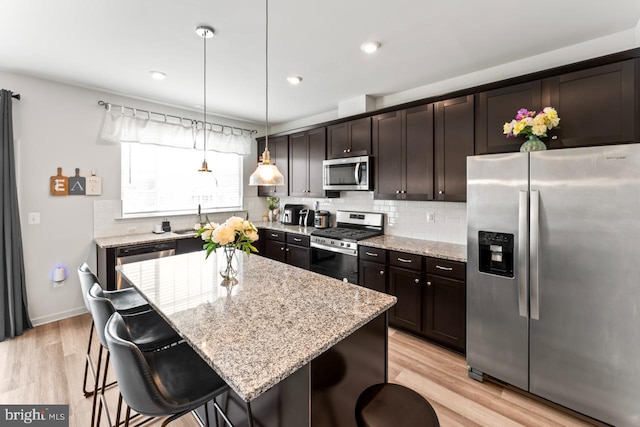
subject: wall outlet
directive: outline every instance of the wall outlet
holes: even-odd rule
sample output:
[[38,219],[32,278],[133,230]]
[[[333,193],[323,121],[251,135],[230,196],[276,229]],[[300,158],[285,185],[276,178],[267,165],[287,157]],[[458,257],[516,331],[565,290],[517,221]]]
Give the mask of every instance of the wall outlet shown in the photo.
[[136,227],[128,227],[128,234],[134,234],[136,231]]
[[53,287],[56,288],[62,287],[64,285],[64,281],[56,282],[57,281],[52,281]]
[[427,222],[434,223],[435,223],[435,213],[433,212],[427,212],[426,219],[427,217]]
[[38,212],[32,212],[28,213],[28,224],[33,225],[41,224],[40,223],[40,213]]

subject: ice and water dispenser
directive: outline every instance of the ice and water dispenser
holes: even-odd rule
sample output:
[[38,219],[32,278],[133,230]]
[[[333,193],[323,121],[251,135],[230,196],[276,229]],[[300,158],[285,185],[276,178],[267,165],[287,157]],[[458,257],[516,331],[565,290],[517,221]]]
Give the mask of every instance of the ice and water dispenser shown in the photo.
[[514,278],[514,235],[510,234],[494,232],[478,231],[479,251],[479,268],[480,272]]

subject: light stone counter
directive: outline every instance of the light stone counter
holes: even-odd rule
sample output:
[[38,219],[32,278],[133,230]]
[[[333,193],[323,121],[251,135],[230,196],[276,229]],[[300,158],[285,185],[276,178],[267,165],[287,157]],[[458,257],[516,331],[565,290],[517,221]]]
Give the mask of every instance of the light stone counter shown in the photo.
[[449,260],[462,262],[466,262],[467,258],[467,249],[466,245],[432,241],[385,235],[369,238],[358,242],[358,245],[367,246],[398,251]]
[[195,230],[186,234],[180,234],[172,232],[167,232],[158,234],[154,233],[135,234],[100,238],[93,238],[98,247],[103,248],[108,248],[158,242],[170,240],[175,240],[189,238],[194,238],[196,233]]
[[343,282],[259,256],[239,256],[239,284],[231,288],[231,295],[227,295],[227,288],[220,285],[215,253],[206,260],[202,252],[188,254],[128,264],[117,268],[125,278],[143,294],[151,304],[212,367],[243,400],[251,401],[394,305],[396,301],[395,297]]
[[302,227],[298,225],[286,225],[276,221],[271,222],[269,221],[262,221],[260,222],[254,222],[254,224],[257,228],[261,228],[278,231],[281,231],[305,235],[309,235],[316,229],[313,227]]

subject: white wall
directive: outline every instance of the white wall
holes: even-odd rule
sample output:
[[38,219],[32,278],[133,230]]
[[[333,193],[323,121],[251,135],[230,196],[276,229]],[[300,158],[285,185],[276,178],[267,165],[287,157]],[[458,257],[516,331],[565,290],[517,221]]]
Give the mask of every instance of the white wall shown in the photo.
[[[104,112],[97,104],[98,100],[189,117],[197,117],[197,113],[67,85],[9,73],[0,72],[1,87],[21,94],[22,100],[13,102],[14,135],[16,147],[20,209],[30,318],[36,325],[66,317],[85,311],[81,295],[76,269],[85,260],[92,268],[96,267],[96,253],[93,241],[93,206],[95,201],[119,200],[120,196],[120,145],[103,142],[99,138]],[[82,176],[87,176],[93,168],[102,179],[103,191],[102,196],[50,196],[49,191],[49,177],[55,175],[57,167],[62,167],[64,175],[69,176],[76,167],[80,167]],[[67,268],[69,275],[63,287],[53,288],[50,279],[51,270],[60,263]],[[213,122],[260,130],[259,125],[212,117]],[[243,190],[249,205],[260,205],[264,202],[257,197],[256,189],[248,186]],[[257,155],[255,146],[252,155],[246,158],[244,168],[247,176],[254,170]],[[27,225],[28,212],[41,212],[40,225]]]

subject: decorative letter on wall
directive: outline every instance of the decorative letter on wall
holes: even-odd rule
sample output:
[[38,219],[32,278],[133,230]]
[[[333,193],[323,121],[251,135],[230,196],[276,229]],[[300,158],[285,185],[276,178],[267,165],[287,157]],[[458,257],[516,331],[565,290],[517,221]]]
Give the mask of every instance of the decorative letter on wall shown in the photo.
[[56,196],[65,195],[69,195],[68,181],[68,177],[62,176],[62,168],[58,166],[57,171],[57,175],[50,177],[50,194]]
[[69,178],[68,182],[69,190],[69,195],[85,195],[86,183],[86,178],[79,175],[80,168],[75,168],[75,176]]

